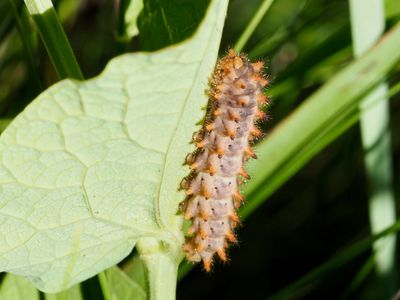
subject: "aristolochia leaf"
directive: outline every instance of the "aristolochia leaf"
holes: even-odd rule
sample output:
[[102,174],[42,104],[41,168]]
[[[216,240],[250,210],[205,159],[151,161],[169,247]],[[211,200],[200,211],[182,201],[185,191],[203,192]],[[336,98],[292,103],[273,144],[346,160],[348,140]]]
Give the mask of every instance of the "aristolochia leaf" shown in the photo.
[[179,182],[187,174],[187,168],[182,165],[185,155],[194,149],[188,142],[204,112],[199,109],[208,102],[204,92],[216,60],[228,0],[214,0],[197,33],[188,41],[157,52],[128,54],[112,60],[100,77],[84,82],[66,80],[54,85],[38,97],[13,121],[0,138],[0,270],[28,277],[41,291],[58,292],[115,264],[129,254],[136,242],[148,237],[161,241],[170,254],[179,257],[183,236],[181,230],[181,217],[177,215],[178,205],[183,199],[183,193],[178,191]]

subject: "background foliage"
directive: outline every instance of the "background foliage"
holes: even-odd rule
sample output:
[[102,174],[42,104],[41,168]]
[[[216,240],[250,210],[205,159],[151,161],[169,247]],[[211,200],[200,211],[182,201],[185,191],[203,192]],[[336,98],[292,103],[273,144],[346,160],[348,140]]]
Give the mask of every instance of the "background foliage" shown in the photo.
[[[368,197],[359,127],[354,125],[310,161],[305,167],[276,191],[247,218],[239,233],[241,243],[230,251],[231,262],[226,266],[217,265],[212,274],[206,274],[198,267],[182,277],[178,286],[178,299],[202,299],[206,297],[228,299],[244,298],[256,299],[267,298],[331,258],[350,258],[334,261],[334,269],[324,269],[290,296],[294,299],[337,299],[349,297],[356,299],[380,299],[382,282],[370,266],[372,251],[367,242],[361,255],[353,255],[347,248],[356,249],[359,241],[370,236],[368,213]],[[273,99],[269,120],[263,127],[268,133],[314,92],[353,60],[348,1],[308,0],[276,0],[244,48],[251,58],[261,58],[267,60],[273,84],[268,93]],[[139,35],[130,40],[121,20],[124,15],[118,8],[117,1],[103,0],[59,0],[54,3],[85,79],[98,74],[110,58],[127,51],[154,50],[182,40],[192,34],[204,14],[206,1],[175,0],[144,1],[144,8],[138,19]],[[11,12],[10,1],[1,1],[0,9],[0,112],[4,126],[42,90],[58,80],[36,30],[29,21],[23,3],[16,1],[17,19]],[[254,0],[231,0],[221,46],[221,53],[236,42],[246,26],[254,16],[262,1]],[[400,198],[400,139],[397,133],[400,128],[400,96],[393,93],[390,104],[390,130],[392,134],[393,178],[395,198]],[[400,3],[395,0],[386,0],[386,28],[392,27],[400,18]],[[139,263],[135,259],[127,260],[120,265],[129,276],[139,282],[144,278]],[[81,289],[86,299],[100,299],[98,282],[95,278],[83,284]],[[387,78],[390,87],[396,86],[400,77],[399,64]],[[25,36],[23,44],[21,30],[18,26],[23,27]],[[128,1],[121,1],[121,7],[127,7]],[[283,299],[290,298],[284,290]],[[396,274],[390,279],[396,281]]]

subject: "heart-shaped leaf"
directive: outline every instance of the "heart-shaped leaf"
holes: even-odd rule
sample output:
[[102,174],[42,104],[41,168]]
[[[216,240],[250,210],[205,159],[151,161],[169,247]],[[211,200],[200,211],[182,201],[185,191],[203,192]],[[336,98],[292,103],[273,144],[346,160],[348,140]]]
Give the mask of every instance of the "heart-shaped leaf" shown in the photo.
[[164,251],[178,263],[182,256],[181,247],[183,236],[181,229],[182,218],[177,215],[178,205],[183,199],[183,193],[178,191],[179,182],[187,173],[187,168],[182,165],[185,155],[193,149],[189,142],[199,120],[205,113],[199,109],[208,102],[204,92],[215,63],[228,1],[214,0],[210,5],[205,18],[195,35],[185,42],[157,52],[128,54],[113,59],[99,77],[83,82],[65,80],[49,88],[36,99],[9,125],[0,138],[0,270],[27,277],[40,289],[47,292],[56,292],[88,278],[118,262],[129,254],[136,243],[150,238],[162,242]]

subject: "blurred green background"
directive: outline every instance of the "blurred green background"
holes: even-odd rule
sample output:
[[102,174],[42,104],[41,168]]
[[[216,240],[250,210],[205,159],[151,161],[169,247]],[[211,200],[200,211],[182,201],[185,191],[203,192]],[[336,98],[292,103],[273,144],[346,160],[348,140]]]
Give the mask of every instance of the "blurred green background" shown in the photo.
[[[258,209],[245,220],[239,231],[239,244],[230,250],[230,262],[225,265],[217,264],[212,273],[207,275],[198,265],[178,283],[177,299],[265,299],[334,256],[340,251],[371,234],[368,212],[368,191],[359,126],[355,125],[317,155],[309,163],[278,190]],[[267,93],[273,100],[269,110],[269,120],[262,125],[267,133],[316,90],[353,60],[349,5],[348,0],[275,0],[243,50],[253,59],[266,60],[272,84]],[[138,19],[139,35],[131,39],[123,26],[119,1],[103,0],[58,0],[53,2],[85,78],[96,76],[111,58],[121,53],[135,51],[153,51],[179,41],[192,34],[203,17],[208,2],[195,0],[145,1],[144,9]],[[0,123],[1,128],[43,90],[58,80],[38,33],[28,17],[23,2],[14,1],[14,15],[9,0],[1,0],[0,5]],[[370,258],[373,251],[369,250],[349,262],[307,284],[286,299],[386,299],[381,293],[381,282],[371,267],[358,284],[354,284],[356,275]],[[222,54],[237,41],[246,26],[256,13],[262,0],[231,0],[220,50]],[[400,198],[400,95],[396,94],[390,99],[390,130],[392,134],[393,182],[395,198]],[[400,0],[386,0],[385,4],[386,28],[393,26],[400,18]],[[400,65],[387,78],[390,87],[400,81]],[[30,55],[20,36],[20,29],[25,27],[25,42],[28,37],[32,48]],[[162,13],[167,16],[172,34],[168,34],[161,24]],[[399,278],[395,271],[391,278],[400,289]],[[396,258],[395,270],[400,266]],[[26,24],[17,24],[25,19]]]

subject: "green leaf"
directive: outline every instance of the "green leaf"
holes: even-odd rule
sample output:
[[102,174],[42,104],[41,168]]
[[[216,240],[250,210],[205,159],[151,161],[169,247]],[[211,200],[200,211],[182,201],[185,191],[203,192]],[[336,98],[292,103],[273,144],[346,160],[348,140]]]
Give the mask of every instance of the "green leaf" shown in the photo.
[[155,50],[181,41],[193,34],[193,33],[202,19],[210,1],[206,0],[201,1],[195,0],[149,0],[144,2],[143,10],[138,19],[138,24],[141,49],[146,50]]
[[71,300],[69,299],[78,300],[83,300],[82,294],[81,292],[80,285],[74,285],[68,289],[59,293],[53,294],[45,294],[45,300]]
[[139,300],[141,299],[146,300],[146,293],[141,286],[126,275],[122,270],[115,266],[105,271],[106,277],[110,288],[111,300],[128,300],[132,299]]
[[21,277],[8,274],[1,280],[0,291],[0,300],[39,300],[39,293],[34,287],[31,282]]
[[[182,218],[177,213],[179,203],[184,199],[184,193],[178,190],[180,181],[189,171],[182,165],[185,155],[195,149],[189,142],[205,112],[199,109],[208,102],[204,91],[216,60],[228,1],[214,0],[206,16],[195,36],[186,42],[157,52],[128,54],[113,59],[99,77],[85,82],[65,80],[52,86],[31,103],[7,128],[0,138],[0,270],[26,276],[40,289],[47,292],[57,292],[90,277],[120,261],[130,253],[137,241],[152,260],[160,250],[162,261],[167,257],[176,267],[182,258],[183,235],[181,230]],[[155,241],[159,242],[151,248]]]

